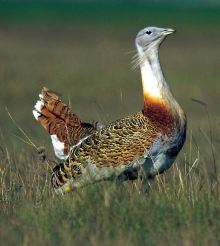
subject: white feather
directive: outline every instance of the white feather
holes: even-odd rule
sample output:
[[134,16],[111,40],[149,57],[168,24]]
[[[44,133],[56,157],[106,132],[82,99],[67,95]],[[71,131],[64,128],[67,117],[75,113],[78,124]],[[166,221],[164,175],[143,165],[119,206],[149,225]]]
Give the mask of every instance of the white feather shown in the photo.
[[34,110],[32,111],[34,116],[37,121],[38,119],[38,117],[42,115],[38,112],[39,111]]
[[158,74],[155,74],[155,72],[153,70],[152,64],[151,66],[148,61],[146,61],[143,63],[145,64],[141,66],[142,79],[143,87],[144,96],[146,94],[150,94],[152,97],[157,98],[161,98],[162,95],[161,90],[162,86],[160,80],[158,80]]
[[92,135],[89,135],[81,139],[80,140],[78,143],[72,146],[71,145],[71,150],[78,146],[85,140]]
[[38,100],[34,107],[35,107],[35,109],[39,112],[41,112],[41,110],[43,106],[43,102],[42,102],[39,100]]
[[52,137],[51,138],[55,154],[59,159],[65,159],[69,156],[66,154],[64,154],[64,148],[65,146],[63,142],[59,141],[59,140],[55,134],[50,136]]

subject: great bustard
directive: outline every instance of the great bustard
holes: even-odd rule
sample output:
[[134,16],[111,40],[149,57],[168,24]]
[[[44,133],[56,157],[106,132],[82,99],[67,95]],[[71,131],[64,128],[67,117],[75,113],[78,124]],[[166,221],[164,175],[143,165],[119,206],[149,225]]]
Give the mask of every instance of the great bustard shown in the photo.
[[65,160],[60,164],[54,168],[51,180],[53,188],[57,192],[63,192],[72,190],[90,183],[102,180],[107,180],[115,178],[129,179],[136,178],[137,170],[141,169],[146,180],[154,178],[157,174],[161,174],[171,166],[184,143],[186,135],[186,117],[183,111],[172,95],[163,75],[160,64],[158,54],[159,46],[168,35],[174,32],[174,30],[155,27],[146,27],[137,34],[135,42],[138,54],[137,63],[140,67],[142,78],[144,101],[143,109],[139,112],[131,116],[113,122],[106,126],[102,126],[98,124],[93,125],[88,123],[81,122],[65,103],[61,101],[55,93],[44,88],[39,96],[40,99],[35,106],[33,113],[38,122],[46,129],[51,136],[55,152],[58,158]]

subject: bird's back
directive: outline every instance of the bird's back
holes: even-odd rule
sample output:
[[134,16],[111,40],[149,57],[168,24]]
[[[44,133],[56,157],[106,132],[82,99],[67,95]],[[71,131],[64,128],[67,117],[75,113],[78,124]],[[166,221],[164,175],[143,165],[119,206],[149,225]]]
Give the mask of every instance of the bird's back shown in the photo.
[[73,151],[73,159],[75,155],[79,163],[84,163],[89,158],[94,165],[98,167],[116,167],[122,165],[128,165],[136,159],[134,158],[139,158],[143,153],[147,151],[154,140],[157,134],[157,130],[153,124],[140,112],[136,114],[116,121],[112,123],[108,126],[100,130],[89,138],[80,146]]

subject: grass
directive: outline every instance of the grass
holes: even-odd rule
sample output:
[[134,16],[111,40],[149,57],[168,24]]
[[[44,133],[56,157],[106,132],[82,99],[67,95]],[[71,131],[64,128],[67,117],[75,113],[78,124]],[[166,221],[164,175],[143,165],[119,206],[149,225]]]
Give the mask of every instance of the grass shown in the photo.
[[[73,109],[84,120],[98,120],[105,123],[138,111],[142,105],[140,76],[138,71],[131,71],[130,61],[133,54],[129,52],[134,49],[133,42],[135,34],[146,22],[142,16],[139,20],[127,10],[123,15],[132,16],[119,25],[120,19],[117,10],[113,22],[108,23],[103,15],[90,23],[78,16],[78,21],[73,17],[71,26],[58,21],[59,25],[53,25],[45,20],[46,24],[34,22],[30,17],[23,17],[19,13],[14,19],[1,15],[2,20],[0,30],[0,126],[1,130],[0,143],[0,237],[3,245],[119,245],[219,245],[220,213],[219,193],[220,159],[219,151],[220,145],[219,88],[219,41],[220,37],[214,26],[218,24],[216,16],[204,8],[203,12],[191,9],[189,22],[182,21],[178,13],[167,17],[165,14],[155,19],[151,16],[146,19],[152,22],[162,26],[162,22],[172,28],[174,22],[178,32],[167,39],[161,49],[161,59],[165,73],[174,94],[187,113],[188,119],[188,128],[187,141],[177,160],[169,171],[155,180],[147,194],[141,194],[138,181],[117,185],[113,182],[104,182],[86,187],[74,193],[60,197],[53,193],[50,186],[50,178],[51,170],[57,161],[54,156],[49,137],[33,118],[31,111],[42,86],[46,86],[63,94],[66,101],[70,101]],[[15,121],[27,134],[36,146],[45,146],[47,153],[47,161],[41,162],[35,148],[23,142],[24,137],[7,113],[8,110]],[[113,7],[107,15],[112,16]],[[193,26],[187,25],[193,19]],[[206,21],[205,28],[200,25]],[[45,14],[51,21],[52,16]]]
[[185,156],[185,160],[176,163],[166,175],[161,176],[156,179],[149,193],[143,195],[140,191],[138,182],[126,183],[119,186],[111,182],[105,182],[84,188],[74,193],[60,197],[53,194],[50,188],[49,181],[50,166],[47,162],[42,164],[32,153],[20,153],[13,157],[9,155],[7,149],[3,149],[1,155],[1,170],[0,174],[1,190],[1,221],[2,227],[0,232],[2,241],[10,245],[16,245],[30,244],[37,245],[42,242],[46,245],[71,245],[75,244],[92,245],[138,245],[142,244],[161,245],[174,245],[178,244],[189,245],[195,245],[219,244],[220,239],[219,234],[220,225],[219,202],[215,178],[207,170],[206,164],[201,159],[198,151],[196,158],[192,156]]

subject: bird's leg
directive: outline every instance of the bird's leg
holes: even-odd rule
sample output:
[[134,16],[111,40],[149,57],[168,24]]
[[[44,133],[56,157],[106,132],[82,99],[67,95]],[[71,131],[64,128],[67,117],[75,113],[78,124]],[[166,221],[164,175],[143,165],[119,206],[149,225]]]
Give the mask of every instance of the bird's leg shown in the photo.
[[147,174],[145,169],[142,167],[141,166],[138,172],[138,185],[140,192],[144,194],[148,193],[151,189],[151,183],[153,179],[149,178]]
[[117,177],[117,180],[120,182],[129,181],[136,180],[138,177],[138,170],[136,169],[128,169],[126,170],[121,174]]

